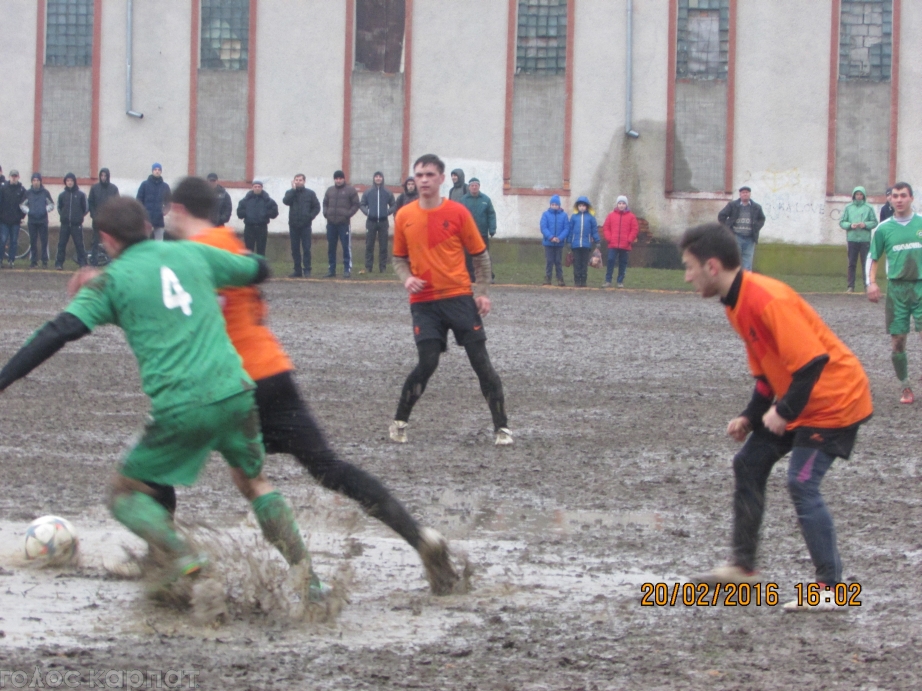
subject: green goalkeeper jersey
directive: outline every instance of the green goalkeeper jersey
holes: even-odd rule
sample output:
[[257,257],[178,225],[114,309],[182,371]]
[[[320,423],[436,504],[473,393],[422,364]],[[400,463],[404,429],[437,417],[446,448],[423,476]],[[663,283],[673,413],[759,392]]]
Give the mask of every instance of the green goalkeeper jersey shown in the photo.
[[255,386],[243,369],[241,359],[229,340],[216,293],[216,287],[249,285],[257,275],[258,263],[253,258],[190,242],[142,241],[129,247],[99,275],[81,289],[66,309],[90,329],[106,324],[116,324],[122,329],[139,365],[143,391],[150,397],[153,411],[158,412],[182,406],[200,406],[223,400]]
[[900,224],[893,216],[880,224],[874,234],[871,247],[871,257],[876,262],[885,257],[889,264],[887,274],[888,280],[904,280],[911,281],[922,280],[922,216],[914,213],[907,225]]

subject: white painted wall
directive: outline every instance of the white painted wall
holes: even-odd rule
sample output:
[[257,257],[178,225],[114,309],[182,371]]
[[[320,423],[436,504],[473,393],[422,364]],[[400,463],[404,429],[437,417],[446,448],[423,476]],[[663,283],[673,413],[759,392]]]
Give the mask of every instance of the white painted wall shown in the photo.
[[[739,0],[738,17],[734,186],[749,184],[768,217],[762,240],[807,243],[845,243],[836,223],[846,201],[825,198],[831,4],[826,0]],[[626,0],[576,0],[571,181],[572,197],[563,199],[567,209],[577,195],[589,195],[602,219],[622,193],[658,236],[676,237],[687,225],[714,218],[726,200],[675,199],[664,196],[669,0],[634,0],[634,126],[641,138],[631,141],[624,136]],[[415,3],[410,158],[432,151],[444,157],[449,170],[458,166],[479,179],[496,206],[500,237],[539,237],[538,220],[548,203],[547,196],[507,196],[502,190],[505,115],[507,4],[499,0],[429,0]],[[327,0],[262,0],[257,25],[255,174],[279,203],[295,172],[303,172],[321,200],[335,170],[342,167],[346,3]],[[104,2],[100,115],[99,165],[108,167],[124,194],[133,194],[155,160],[163,164],[166,181],[173,183],[188,171],[190,0],[135,0],[134,109],[146,115],[141,121],[125,116],[125,3]],[[35,0],[1,0],[0,5],[0,63],[5,66],[4,88],[0,90],[0,162],[6,171],[16,166],[26,179],[31,172],[36,10]],[[912,37],[922,32],[922,3],[903,1],[898,177],[922,186],[922,71],[911,49]],[[287,231],[287,206],[269,230]],[[230,190],[235,205],[247,190]],[[358,213],[352,226],[362,229],[365,217]]]

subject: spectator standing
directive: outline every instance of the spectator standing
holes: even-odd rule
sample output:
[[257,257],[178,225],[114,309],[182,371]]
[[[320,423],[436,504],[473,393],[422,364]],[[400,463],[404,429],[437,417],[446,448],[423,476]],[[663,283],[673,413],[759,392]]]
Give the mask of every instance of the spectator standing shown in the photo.
[[164,215],[169,212],[170,187],[162,178],[162,167],[160,163],[153,163],[152,171],[148,178],[139,187],[136,198],[144,208],[152,228],[152,239],[162,240],[164,232]]
[[3,262],[3,250],[8,244],[8,268],[13,268],[16,257],[21,222],[26,214],[21,207],[26,200],[26,192],[19,179],[19,174],[17,170],[11,170],[9,181],[0,186],[0,267]]
[[368,274],[373,272],[375,242],[379,244],[379,269],[382,274],[386,269],[388,251],[389,227],[389,217],[396,209],[396,201],[393,194],[384,187],[384,175],[380,172],[375,172],[373,176],[373,186],[366,191],[361,198],[360,209],[367,216],[366,225],[365,270]]
[[616,207],[607,217],[603,225],[603,234],[607,243],[607,269],[604,287],[610,289],[616,261],[618,266],[617,287],[622,289],[630,251],[638,236],[639,226],[636,216],[628,209],[628,198],[622,195],[617,198]]
[[89,259],[90,265],[97,266],[100,262],[100,252],[103,253],[102,264],[108,263],[108,256],[102,246],[96,218],[99,210],[104,203],[110,199],[120,196],[118,187],[110,182],[110,172],[108,168],[102,168],[99,172],[99,181],[92,186],[88,199],[88,207],[92,220],[92,241]]
[[892,187],[888,187],[886,191],[886,203],[881,207],[879,215],[879,221],[882,222],[893,216],[894,212],[893,206],[891,204]]
[[568,216],[562,208],[559,195],[553,195],[550,199],[549,207],[542,215],[540,222],[540,228],[543,238],[543,243],[546,260],[546,273],[543,285],[551,285],[552,271],[556,271],[558,286],[566,286],[562,270],[562,257],[563,249],[569,235],[570,224]]
[[573,254],[574,286],[579,287],[586,287],[587,283],[588,266],[590,255],[594,246],[599,243],[598,225],[594,215],[594,210],[588,198],[582,195],[577,200],[574,206],[574,213],[570,219],[569,240]]
[[345,173],[341,170],[334,172],[334,185],[328,188],[325,194],[322,206],[324,215],[327,220],[327,231],[329,270],[325,277],[330,278],[335,277],[337,243],[342,244],[343,252],[344,278],[351,278],[351,270],[352,266],[351,255],[350,221],[360,207],[358,194],[354,187],[346,184]]
[[244,220],[244,242],[247,249],[261,256],[265,256],[268,233],[268,223],[279,215],[278,205],[263,189],[262,182],[257,180],[252,183],[252,188],[238,204],[236,213],[238,218]]
[[[485,194],[480,191],[481,185],[479,179],[474,176],[468,185],[468,193],[462,196],[460,201],[470,212],[474,219],[481,237],[489,252],[490,238],[494,236],[497,229],[496,214],[491,199]],[[471,281],[475,282],[475,277],[473,260],[470,254],[466,253],[466,266]],[[492,261],[491,263],[491,281],[495,281],[495,275],[492,271]]]
[[461,202],[460,201],[463,196],[469,192],[469,186],[465,182],[465,173],[461,168],[452,170],[450,174],[453,185],[449,192],[449,200]]
[[39,251],[38,244],[41,239],[41,260],[43,268],[47,268],[48,262],[48,213],[54,209],[54,202],[48,190],[43,186],[42,177],[38,171],[32,175],[30,188],[26,191],[26,203],[28,207],[28,228],[30,239],[31,257],[30,268],[36,268],[39,260]]
[[868,275],[866,263],[870,246],[872,231],[878,224],[874,209],[866,200],[866,192],[864,187],[858,186],[853,189],[852,202],[845,207],[839,225],[846,231],[848,259],[847,278],[847,293],[854,292],[856,273],[856,265],[860,256],[866,286],[868,282]]
[[[312,223],[314,219],[320,212],[320,203],[315,193],[305,186],[306,179],[304,174],[299,173],[293,178],[292,188],[285,192],[282,203],[289,207],[289,228],[292,258],[294,263],[294,269],[289,278],[310,277],[312,264],[311,246],[312,242]],[[303,266],[302,263],[302,247],[303,249]]]
[[399,195],[396,200],[394,212],[395,217],[398,210],[404,206],[418,199],[419,195],[416,186],[415,179],[412,177],[408,177],[403,184],[403,188],[404,192]]
[[755,247],[758,241],[760,231],[765,222],[765,216],[760,205],[751,200],[751,188],[743,186],[738,190],[740,197],[728,203],[718,214],[718,221],[728,227],[733,233],[740,248],[742,267],[747,270],[752,270],[753,259]]
[[83,221],[88,210],[87,196],[79,189],[74,173],[70,172],[64,177],[65,188],[59,196],[57,206],[61,224],[60,233],[55,265],[56,270],[63,270],[68,239],[72,238],[75,247],[77,262],[81,267],[86,265],[86,255],[83,238]]
[[217,173],[208,173],[207,180],[215,195],[215,204],[209,218],[210,222],[216,227],[224,226],[228,223],[232,215],[233,208],[231,199],[225,188],[218,183],[218,178]]

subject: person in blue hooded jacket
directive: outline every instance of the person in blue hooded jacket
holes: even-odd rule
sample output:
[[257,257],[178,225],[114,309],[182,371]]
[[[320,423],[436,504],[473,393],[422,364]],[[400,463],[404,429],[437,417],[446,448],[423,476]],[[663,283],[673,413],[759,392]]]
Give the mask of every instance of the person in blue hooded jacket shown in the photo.
[[562,264],[563,248],[569,235],[570,225],[569,219],[561,204],[561,198],[557,195],[553,195],[550,199],[550,206],[542,215],[540,222],[540,228],[543,238],[543,243],[546,260],[546,270],[544,285],[551,285],[552,271],[556,271],[557,284],[562,287],[566,285],[563,277]]
[[574,286],[579,287],[586,287],[587,283],[589,261],[592,250],[600,241],[598,230],[598,224],[595,218],[594,210],[588,198],[581,195],[576,201],[574,208],[575,213],[571,217],[568,237],[573,255]]

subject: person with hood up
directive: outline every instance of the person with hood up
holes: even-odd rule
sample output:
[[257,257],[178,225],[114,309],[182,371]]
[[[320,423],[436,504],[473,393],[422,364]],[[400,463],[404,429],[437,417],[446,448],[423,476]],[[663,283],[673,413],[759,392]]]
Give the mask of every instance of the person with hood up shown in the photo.
[[415,179],[412,177],[408,177],[403,184],[403,188],[404,192],[399,195],[396,200],[394,210],[395,219],[398,210],[404,206],[418,199],[419,195],[416,186]]
[[101,168],[99,172],[99,181],[92,186],[88,199],[88,207],[92,220],[92,241],[89,259],[89,263],[94,266],[107,264],[109,259],[101,245],[101,240],[96,219],[99,210],[105,202],[120,195],[118,187],[110,182],[110,172],[108,168]]
[[552,271],[556,271],[557,285],[563,288],[566,284],[563,276],[562,265],[562,258],[563,248],[569,235],[570,226],[569,219],[562,207],[560,196],[554,195],[550,198],[549,207],[542,215],[540,222],[540,228],[543,238],[543,243],[546,260],[546,270],[544,285],[551,285]]
[[65,188],[58,197],[57,206],[61,224],[55,266],[56,270],[63,270],[68,240],[72,238],[75,246],[77,262],[81,267],[86,265],[86,254],[84,244],[82,223],[88,210],[87,196],[78,188],[76,177],[72,172],[68,172],[64,178]]
[[[43,185],[41,173],[36,172],[32,175],[30,188],[26,192],[26,203],[28,207],[28,228],[30,240],[31,256],[30,268],[37,268],[40,255],[43,268],[47,268],[48,260],[48,213],[54,209],[54,202],[50,193]],[[41,255],[38,247],[39,239],[41,240]]]
[[[311,251],[312,235],[312,223],[314,219],[321,211],[320,202],[315,192],[305,186],[306,178],[303,173],[299,173],[294,176],[291,189],[285,192],[282,203],[289,207],[289,228],[291,252],[294,266],[289,278],[310,278],[312,269],[312,255]],[[302,248],[303,250],[303,266],[302,263]]]
[[21,207],[26,200],[26,192],[19,180],[19,174],[17,170],[10,170],[10,181],[0,187],[0,266],[2,266],[3,252],[8,243],[9,248],[8,255],[8,267],[13,268],[16,257],[21,222],[26,214]]
[[600,241],[598,230],[598,224],[595,218],[594,210],[588,198],[580,195],[574,206],[574,213],[571,217],[568,237],[573,255],[574,286],[579,287],[586,287],[589,261],[592,250]]
[[382,172],[375,172],[373,176],[373,186],[367,189],[361,198],[360,209],[367,216],[366,225],[365,272],[372,273],[374,265],[374,252],[376,240],[379,246],[379,269],[382,274],[386,269],[388,251],[389,227],[389,216],[395,211],[396,201],[393,194],[384,187],[384,177]]
[[872,231],[878,224],[876,214],[872,206],[867,203],[865,187],[855,186],[852,195],[852,202],[845,207],[839,224],[846,232],[848,258],[847,281],[847,293],[853,293],[856,275],[856,264],[860,258],[866,286],[868,282],[867,269],[866,264],[870,246]]
[[233,211],[232,201],[225,188],[218,183],[218,175],[213,172],[208,174],[207,181],[215,195],[215,204],[210,215],[210,220],[214,227],[220,227],[226,225],[230,219]]
[[616,261],[618,265],[617,287],[622,289],[628,263],[629,253],[638,236],[639,226],[636,216],[629,210],[627,197],[622,195],[617,198],[616,207],[607,217],[603,225],[603,235],[606,239],[608,251],[607,260],[607,269],[604,288],[610,288]]
[[139,187],[136,198],[143,206],[153,229],[151,237],[157,240],[162,240],[165,226],[164,216],[169,210],[171,187],[162,179],[162,167],[160,163],[153,163],[152,171],[148,178]]
[[278,205],[263,189],[262,181],[254,180],[251,189],[239,203],[236,212],[238,218],[244,220],[244,241],[247,249],[261,256],[265,256],[268,233],[268,222],[279,215]]
[[459,202],[463,196],[469,192],[469,186],[465,182],[465,173],[461,168],[452,170],[450,175],[453,184],[448,196],[450,200]]

